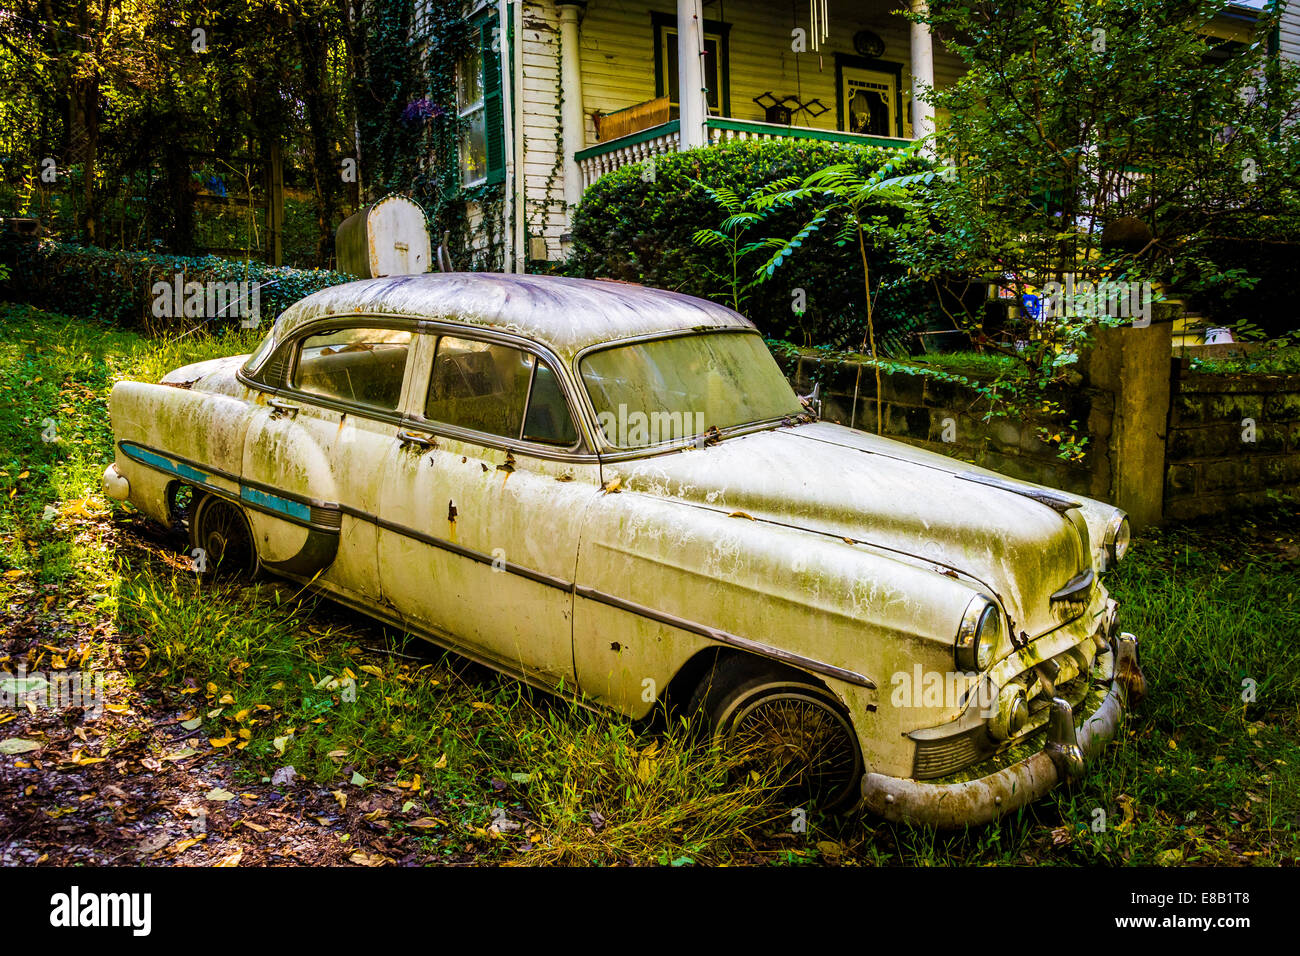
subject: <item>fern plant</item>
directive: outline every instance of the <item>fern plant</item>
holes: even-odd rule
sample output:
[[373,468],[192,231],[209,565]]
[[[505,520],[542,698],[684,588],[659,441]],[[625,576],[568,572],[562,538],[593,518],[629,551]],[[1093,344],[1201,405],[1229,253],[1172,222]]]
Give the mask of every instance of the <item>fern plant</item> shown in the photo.
[[[934,170],[900,175],[900,169],[914,160],[921,142],[894,154],[876,170],[865,174],[849,164],[833,165],[807,176],[796,188],[774,185],[749,197],[754,207],[761,212],[797,203],[811,203],[814,211],[806,223],[790,239],[768,238],[741,250],[771,249],[769,258],[755,270],[752,285],[767,281],[799,248],[806,239],[830,224],[836,225],[835,243],[840,246],[856,243],[860,256],[866,314],[866,334],[861,348],[878,360],[873,311],[879,285],[873,294],[866,230],[871,229],[874,238],[915,233],[927,229],[926,207],[913,196],[914,188],[931,183],[938,174]],[[876,432],[882,434],[881,369],[876,361]]]
[[728,215],[717,229],[701,228],[692,235],[692,243],[705,248],[721,248],[726,256],[729,271],[722,272],[706,266],[706,273],[728,289],[733,310],[743,313],[749,290],[756,284],[755,280],[743,281],[740,262],[749,253],[760,247],[759,243],[741,244],[743,237],[764,216],[759,201],[773,193],[791,189],[800,180],[793,176],[777,180],[758,188],[742,199],[736,190],[724,186],[712,187],[698,180],[690,180],[701,188]]

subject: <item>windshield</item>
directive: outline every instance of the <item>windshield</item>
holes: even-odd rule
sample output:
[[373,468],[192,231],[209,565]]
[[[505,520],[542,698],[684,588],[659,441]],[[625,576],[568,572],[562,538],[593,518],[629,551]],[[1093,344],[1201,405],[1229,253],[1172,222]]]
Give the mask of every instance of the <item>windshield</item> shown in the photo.
[[711,428],[720,429],[800,415],[803,407],[760,337],[754,333],[715,332],[686,335],[608,348],[582,358],[579,369],[608,441],[620,448],[636,448],[699,436]]

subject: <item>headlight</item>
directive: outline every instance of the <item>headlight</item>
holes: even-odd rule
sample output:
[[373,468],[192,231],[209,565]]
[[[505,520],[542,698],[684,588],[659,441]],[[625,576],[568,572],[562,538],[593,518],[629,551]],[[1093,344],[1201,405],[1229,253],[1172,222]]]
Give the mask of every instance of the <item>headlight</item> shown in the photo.
[[997,604],[982,595],[977,595],[972,599],[963,616],[955,644],[955,661],[958,668],[965,671],[984,671],[991,665],[1003,632],[1003,618]]
[[1108,523],[1103,540],[1103,546],[1108,566],[1113,566],[1123,559],[1129,547],[1131,539],[1131,527],[1128,519],[1124,512],[1116,510]]

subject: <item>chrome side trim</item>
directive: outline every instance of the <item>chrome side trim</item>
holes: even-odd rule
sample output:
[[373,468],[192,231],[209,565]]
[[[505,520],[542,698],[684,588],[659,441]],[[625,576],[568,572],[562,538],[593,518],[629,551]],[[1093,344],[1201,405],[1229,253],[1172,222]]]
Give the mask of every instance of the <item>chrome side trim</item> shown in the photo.
[[874,681],[862,674],[787,651],[664,612],[587,587],[575,585],[575,593],[579,596],[675,627],[720,643],[868,689],[876,689]]
[[1095,580],[1095,574],[1090,567],[1089,569],[1077,575],[1050,596],[1050,602],[1058,602],[1082,599],[1091,593]]
[[[184,472],[161,467],[131,453],[126,447],[135,443],[121,442],[122,450],[135,461],[201,483],[204,488],[231,500],[316,531],[333,533],[335,551],[342,517],[346,515],[481,564],[497,568],[543,585],[634,614],[747,652],[868,689],[876,689],[874,681],[862,674],[737,635],[566,580],[388,520],[349,505],[325,502],[282,491],[268,492],[261,483],[242,482],[239,495],[216,487],[204,481],[204,472],[238,483],[239,477],[161,451],[147,449],[150,458],[171,459],[185,464]],[[309,541],[301,555],[291,559],[284,569],[289,574],[303,574],[302,568],[320,559],[328,546],[322,541]],[[288,507],[266,500],[276,497],[294,507]]]
[[960,479],[971,481],[1017,494],[1045,505],[1062,514],[1072,509],[1081,507],[1082,503],[1061,493],[1046,489],[1025,487],[999,477],[972,472],[960,472],[955,476]]

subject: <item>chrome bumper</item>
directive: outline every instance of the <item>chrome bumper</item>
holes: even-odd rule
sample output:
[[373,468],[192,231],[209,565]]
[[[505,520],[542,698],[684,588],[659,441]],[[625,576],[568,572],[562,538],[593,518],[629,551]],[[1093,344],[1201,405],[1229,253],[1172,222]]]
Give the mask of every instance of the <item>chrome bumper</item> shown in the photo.
[[1086,765],[1116,735],[1126,710],[1137,702],[1145,692],[1145,682],[1137,660],[1137,639],[1128,632],[1116,637],[1114,678],[1100,706],[1077,725],[1070,704],[1059,698],[1053,701],[1045,749],[1025,759],[981,778],[955,784],[935,784],[871,773],[865,774],[862,781],[863,809],[889,820],[921,823],[946,829],[982,824],[1037,800],[1062,781],[1081,777]]
[[124,502],[129,497],[130,489],[129,480],[118,471],[116,464],[112,463],[108,465],[103,474],[101,481],[101,486],[104,494],[108,497]]

